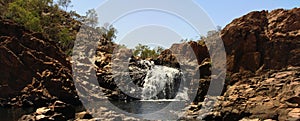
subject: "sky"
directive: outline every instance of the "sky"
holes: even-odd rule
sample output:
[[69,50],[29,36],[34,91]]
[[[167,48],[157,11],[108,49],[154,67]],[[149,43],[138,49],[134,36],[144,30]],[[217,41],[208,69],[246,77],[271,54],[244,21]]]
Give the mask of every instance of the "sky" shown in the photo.
[[[289,9],[296,7],[300,7],[300,0],[193,0],[197,3],[204,9],[207,13],[212,18],[216,25],[219,25],[223,27],[229,23],[235,18],[239,17],[248,13],[251,11],[258,10],[273,10],[278,8],[282,8]],[[72,0],[72,4],[73,6],[72,10],[75,10],[80,14],[84,16],[87,10],[99,7],[102,3],[106,1],[107,0],[87,0],[76,0]]]
[[[291,9],[300,6],[300,0],[193,0],[193,2],[207,15],[197,14],[202,12],[195,8],[187,6],[189,0],[173,0],[174,2],[170,3],[166,3],[170,9],[173,6],[178,6],[177,8],[182,11],[175,11],[178,12],[191,10],[185,14],[194,14],[193,18],[187,18],[184,15],[182,19],[176,15],[171,14],[163,11],[148,10],[131,12],[132,13],[124,13],[113,21],[109,21],[118,31],[116,41],[122,44],[132,43],[126,46],[134,47],[137,43],[154,44],[161,45],[168,48],[172,43],[180,41],[182,39],[197,39],[200,35],[205,35],[207,31],[212,30],[211,25],[224,27],[234,19],[242,16],[252,11],[268,10],[272,10],[280,8]],[[111,11],[125,11],[127,6],[133,6],[138,3],[133,0],[119,0],[118,5],[111,5],[106,8],[102,6],[108,1],[106,0],[85,0],[73,0],[72,3],[73,7],[71,9],[84,16],[89,9],[96,9],[99,15],[99,24],[103,24],[103,18],[107,18],[108,15],[115,13]],[[188,20],[196,18],[200,21],[197,23],[205,23],[201,25],[204,30],[194,29],[198,27],[184,20],[188,19]],[[212,21],[205,24],[206,16]],[[152,1],[154,0],[140,0],[137,2],[143,2]],[[107,0],[111,2],[113,0]],[[197,15],[202,17],[196,17]],[[143,39],[147,38],[147,40]],[[204,26],[209,25],[211,26]]]

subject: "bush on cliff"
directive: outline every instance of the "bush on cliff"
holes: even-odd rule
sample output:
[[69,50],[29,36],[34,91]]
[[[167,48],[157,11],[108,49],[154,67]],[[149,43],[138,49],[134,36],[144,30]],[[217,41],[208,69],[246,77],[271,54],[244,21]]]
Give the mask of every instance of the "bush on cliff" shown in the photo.
[[[69,13],[64,11],[59,8],[60,5],[54,4],[53,0],[28,0],[25,2],[22,0],[15,0],[3,5],[8,7],[4,10],[3,9],[2,17],[8,19],[12,20],[19,24],[23,26],[27,29],[34,32],[38,32],[42,33],[50,39],[56,42],[59,47],[68,54],[72,48],[73,42],[75,39],[76,34],[80,25],[80,22],[74,19],[78,14],[74,13],[73,11]],[[6,0],[1,0],[4,1]]]

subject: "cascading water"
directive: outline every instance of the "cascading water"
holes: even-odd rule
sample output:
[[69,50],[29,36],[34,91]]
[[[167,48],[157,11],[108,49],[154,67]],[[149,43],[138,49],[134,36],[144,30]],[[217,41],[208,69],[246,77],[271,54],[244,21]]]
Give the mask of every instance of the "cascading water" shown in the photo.
[[[157,119],[167,116],[174,117],[178,117],[179,113],[177,113],[177,109],[181,109],[189,101],[188,90],[185,84],[188,84],[185,79],[182,71],[176,68],[172,68],[167,66],[155,65],[153,61],[141,60],[129,59],[128,73],[121,73],[115,77],[120,81],[118,82],[120,90],[126,90],[123,92],[128,92],[129,96],[137,97],[134,99],[139,99],[141,100],[120,101],[116,101],[110,100],[113,104],[121,109],[131,113],[140,114],[150,114],[154,113],[154,117],[159,118]],[[124,76],[121,74],[129,74],[129,76]],[[160,113],[155,113],[159,111]]]
[[138,61],[139,66],[144,68],[143,71],[146,71],[146,75],[144,79],[139,81],[142,81],[142,100],[160,100],[164,99],[169,100],[167,99],[183,100],[187,100],[188,96],[187,95],[187,89],[179,90],[180,82],[181,84],[183,79],[181,71],[180,70],[166,66],[156,65],[152,61],[140,60],[142,61]]

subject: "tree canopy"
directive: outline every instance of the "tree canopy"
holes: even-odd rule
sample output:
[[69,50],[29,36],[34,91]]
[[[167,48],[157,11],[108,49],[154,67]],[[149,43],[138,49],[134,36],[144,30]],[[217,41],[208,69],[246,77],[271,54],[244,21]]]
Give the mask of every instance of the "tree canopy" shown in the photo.
[[72,6],[71,5],[71,0],[58,0],[58,5],[63,7],[63,9],[64,7],[67,12],[68,7]]
[[157,58],[164,49],[161,47],[156,47],[152,49],[148,46],[146,45],[138,44],[135,48],[133,52],[134,57],[135,56],[138,56],[142,58],[142,59],[151,58]]

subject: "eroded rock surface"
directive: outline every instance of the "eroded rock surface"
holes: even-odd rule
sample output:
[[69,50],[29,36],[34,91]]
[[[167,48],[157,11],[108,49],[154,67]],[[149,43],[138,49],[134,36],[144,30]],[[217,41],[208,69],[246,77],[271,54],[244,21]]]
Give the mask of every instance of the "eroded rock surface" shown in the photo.
[[55,44],[55,42],[49,40],[41,34],[37,33],[33,33],[24,29],[24,28],[10,21],[4,20],[0,20],[0,58],[1,69],[0,71],[1,75],[0,88],[1,93],[0,96],[3,100],[1,100],[1,104],[5,106],[35,106],[37,107],[46,105],[54,100],[59,99],[71,104],[78,104],[79,102],[78,97],[77,99],[75,88],[72,81],[71,69],[70,63],[65,59],[67,58],[59,48]]
[[250,71],[254,72],[263,66],[264,69],[279,69],[284,68],[288,66],[299,66],[300,64],[299,50],[300,46],[299,39],[300,41],[300,9],[296,8],[291,10],[286,10],[280,9],[269,12],[268,11],[252,12],[240,18],[236,19],[222,30],[222,38],[224,42],[228,58],[227,57],[228,67],[228,71],[233,72],[238,72],[244,70]]
[[[204,102],[194,106],[191,110],[190,115],[196,119],[213,120],[290,120],[294,121],[299,120],[299,91],[299,81],[300,77],[299,73],[300,51],[299,53],[300,43],[300,26],[299,22],[300,18],[300,8],[296,8],[291,10],[286,10],[280,9],[269,12],[268,11],[252,12],[240,18],[236,19],[222,30],[221,36],[224,42],[227,55],[227,75],[225,88],[223,96],[213,97],[207,97]],[[211,108],[204,110],[199,110],[200,108],[209,106]],[[209,113],[204,111],[210,110]]]

